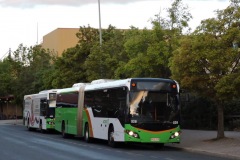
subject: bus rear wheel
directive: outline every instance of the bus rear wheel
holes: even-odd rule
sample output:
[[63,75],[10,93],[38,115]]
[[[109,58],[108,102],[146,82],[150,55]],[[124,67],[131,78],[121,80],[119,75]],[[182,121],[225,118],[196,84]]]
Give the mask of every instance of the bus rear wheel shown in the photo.
[[65,125],[64,121],[62,124],[61,131],[61,133],[63,138],[68,138],[68,134],[66,134]]

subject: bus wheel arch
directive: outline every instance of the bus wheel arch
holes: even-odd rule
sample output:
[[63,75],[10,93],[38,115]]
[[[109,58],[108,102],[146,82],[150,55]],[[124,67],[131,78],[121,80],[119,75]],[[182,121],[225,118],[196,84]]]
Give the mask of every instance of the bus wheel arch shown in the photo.
[[108,145],[114,148],[117,147],[117,144],[114,139],[114,127],[112,123],[109,125],[108,132]]

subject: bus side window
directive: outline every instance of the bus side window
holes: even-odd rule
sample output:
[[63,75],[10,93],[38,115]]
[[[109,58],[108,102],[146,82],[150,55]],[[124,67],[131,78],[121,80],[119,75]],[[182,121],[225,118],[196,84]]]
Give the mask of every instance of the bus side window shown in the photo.
[[93,93],[91,92],[87,92],[85,93],[84,102],[84,107],[87,108],[92,108],[93,114],[95,117],[98,116],[98,112],[100,112],[99,108],[98,107],[95,103],[95,97]]
[[47,114],[47,104],[46,100],[40,100],[40,116],[46,116]]
[[114,116],[115,118],[124,119],[124,115],[126,108],[126,94],[127,90],[124,88],[117,88],[115,89],[114,90],[114,94],[113,92],[114,98],[113,97],[114,105]]

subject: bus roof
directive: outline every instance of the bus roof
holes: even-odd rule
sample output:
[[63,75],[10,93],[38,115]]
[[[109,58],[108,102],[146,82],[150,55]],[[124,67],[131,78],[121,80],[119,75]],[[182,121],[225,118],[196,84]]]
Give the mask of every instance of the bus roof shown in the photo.
[[53,93],[51,92],[55,93],[58,92],[56,91],[60,89],[51,89],[49,90],[44,90],[39,92],[39,94],[44,93]]
[[75,85],[74,83],[72,87],[79,87],[84,86],[89,84],[91,83],[75,83]]
[[24,101],[26,98],[30,99],[29,98],[33,99],[34,98],[44,98],[48,96],[48,93],[56,93],[58,92],[56,91],[60,89],[51,89],[49,90],[40,91],[40,92],[35,94],[27,95],[24,96]]
[[172,83],[176,83],[175,81],[171,79],[157,78],[127,78],[129,79],[124,79],[120,80],[102,81],[102,83],[91,83],[91,85],[87,85],[85,89],[86,91],[88,90],[103,89],[107,88],[106,89],[110,88],[119,87],[127,86],[126,87],[130,88],[130,83],[132,80],[139,81],[143,81],[147,82],[152,81],[159,81]]
[[40,98],[47,98],[48,94],[46,91],[45,93],[41,93],[29,95],[25,95],[24,98],[24,99],[28,99],[31,98],[29,99]]
[[79,91],[79,87],[81,86],[73,86],[75,87],[67,88],[59,89],[57,92],[57,94],[61,93],[74,92],[78,92]]
[[33,94],[29,95],[24,95],[24,100],[27,99],[32,99],[38,94]]
[[120,87],[126,86],[126,87],[130,88],[130,83],[132,80],[137,81],[147,81],[145,82],[154,81],[158,81],[172,83],[177,83],[177,82],[171,79],[157,78],[130,78],[126,79],[117,80],[111,79],[103,79],[95,80],[90,83],[76,83],[70,88],[58,89],[57,93],[59,94],[60,93],[77,92],[78,92],[80,87],[85,86],[85,89],[86,91],[100,89],[104,89]]

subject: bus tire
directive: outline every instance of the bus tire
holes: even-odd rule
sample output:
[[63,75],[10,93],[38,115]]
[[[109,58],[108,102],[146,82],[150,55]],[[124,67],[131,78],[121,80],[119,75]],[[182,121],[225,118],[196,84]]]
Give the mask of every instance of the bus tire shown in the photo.
[[42,121],[40,121],[39,128],[40,132],[43,133],[44,133],[44,131],[42,127]]
[[85,124],[84,133],[84,138],[85,142],[90,143],[91,141],[91,140],[89,132],[89,127],[87,123]]
[[68,134],[66,133],[65,126],[65,122],[62,122],[61,133],[63,138],[68,138]]
[[27,121],[27,127],[28,131],[32,131],[32,127],[31,129],[29,122],[29,118]]
[[113,125],[110,125],[108,132],[108,145],[114,148],[118,147],[117,146],[117,142],[115,142],[114,137],[114,129]]

